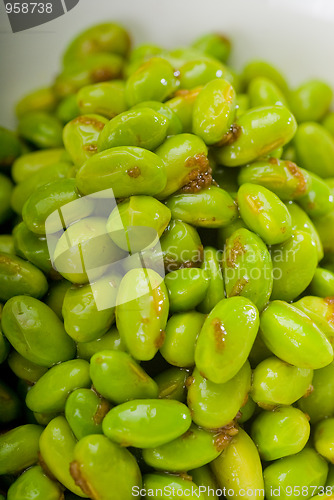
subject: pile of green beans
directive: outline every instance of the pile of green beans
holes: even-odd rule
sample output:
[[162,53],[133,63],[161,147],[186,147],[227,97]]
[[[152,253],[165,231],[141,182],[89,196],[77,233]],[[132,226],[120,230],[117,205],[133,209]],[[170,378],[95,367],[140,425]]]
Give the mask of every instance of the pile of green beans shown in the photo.
[[334,113],[330,109],[333,91],[326,83],[313,79],[292,90],[281,72],[264,60],[250,61],[239,74],[228,63],[232,44],[224,35],[203,35],[190,46],[167,50],[150,43],[133,48],[127,30],[111,22],[88,28],[71,42],[63,56],[61,70],[49,87],[30,92],[16,105],[17,131],[0,128],[0,499],[15,500],[130,500],[137,497],[152,498],[247,499],[334,498]]

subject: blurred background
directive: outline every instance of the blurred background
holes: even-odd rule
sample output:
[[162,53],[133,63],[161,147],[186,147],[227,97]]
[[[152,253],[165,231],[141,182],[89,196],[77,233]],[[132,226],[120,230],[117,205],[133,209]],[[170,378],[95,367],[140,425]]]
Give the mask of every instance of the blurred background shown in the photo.
[[309,77],[323,78],[334,85],[334,66],[332,62],[334,43],[334,0],[148,0],[80,0],[77,6],[64,15],[44,25],[17,33],[12,33],[3,1],[0,5],[0,124],[10,126],[15,126],[13,105],[20,96],[35,87],[47,85],[57,73],[61,54],[70,39],[82,29],[97,22],[113,20],[123,23],[133,36],[134,43],[153,42],[169,48],[186,44],[203,33],[210,31],[220,31],[230,36],[233,44],[232,64],[237,69],[241,68],[244,62],[253,58],[268,59],[284,71],[290,83],[295,84]]

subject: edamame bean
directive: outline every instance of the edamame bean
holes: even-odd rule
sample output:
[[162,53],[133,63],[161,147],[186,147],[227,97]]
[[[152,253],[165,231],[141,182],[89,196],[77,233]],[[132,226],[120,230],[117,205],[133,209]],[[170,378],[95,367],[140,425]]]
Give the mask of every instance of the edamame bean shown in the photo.
[[248,395],[248,398],[246,404],[242,407],[240,409],[237,415],[237,419],[238,423],[244,423],[250,420],[256,412],[258,408],[256,404],[252,398]]
[[195,102],[193,113],[193,132],[202,138],[206,144],[211,145],[218,143],[224,139],[224,137],[228,132],[235,118],[236,102],[236,95],[233,87],[228,81],[221,79],[216,79],[206,84],[200,92]]
[[253,108],[247,111],[238,118],[236,125],[235,139],[231,143],[227,143],[220,148],[216,150],[216,156],[218,163],[225,166],[234,167],[244,165],[272,152],[279,147],[283,146],[289,142],[295,134],[297,127],[295,119],[288,109],[282,106],[269,106],[265,107]]
[[318,252],[311,235],[303,231],[293,231],[291,238],[278,245],[272,246],[270,251],[273,264],[273,273],[274,279],[271,300],[281,300],[290,301],[296,299],[307,287],[310,283],[312,279],[317,266],[318,258]]
[[266,246],[258,236],[250,231],[242,228],[235,231],[226,241],[224,253],[223,267],[225,286],[227,297],[240,296],[246,297],[254,303],[257,308],[261,311],[269,300],[272,292],[273,282],[272,262],[270,254]]
[[91,383],[89,372],[89,363],[84,360],[76,359],[61,363],[53,367],[39,379],[28,393],[26,399],[26,404],[32,411],[44,413],[60,412],[64,411],[67,398],[70,393],[75,389],[89,387]]
[[[55,232],[60,229],[55,226],[57,217],[54,217],[54,221],[49,220],[48,226],[45,225],[48,217],[54,212],[58,211],[62,206],[79,199],[79,194],[76,188],[76,183],[74,179],[61,179],[45,185],[36,190],[27,200],[23,207],[22,214],[23,219],[28,229],[35,233],[44,235],[47,232]],[[80,209],[74,205],[79,211],[81,209],[80,215],[83,216],[82,210],[87,210],[86,215],[89,215],[91,207],[85,203],[84,207],[80,204]],[[76,220],[77,214],[73,209],[71,220]],[[70,221],[66,220],[67,224]]]
[[159,399],[170,399],[179,401],[185,403],[187,398],[186,389],[187,381],[189,374],[189,370],[181,368],[176,367],[172,367],[165,370],[157,375],[154,379],[158,386],[159,391],[158,396]]
[[129,354],[119,351],[109,351],[101,351],[93,355],[90,361],[90,375],[95,388],[102,396],[116,404],[120,404],[133,399],[152,399],[158,397],[158,387],[154,380],[150,378],[141,366],[133,360]]
[[158,57],[153,57],[138,68],[127,80],[125,90],[125,96],[127,104],[131,107],[140,102],[151,100],[162,101],[166,100],[177,88],[177,81],[175,77],[172,65],[165,59]]
[[41,463],[46,465],[47,468],[54,477],[69,490],[79,496],[86,498],[88,497],[75,482],[70,473],[70,465],[74,459],[74,453],[76,440],[64,416],[58,416],[51,421],[42,432],[40,439],[40,443]]
[[27,260],[47,274],[52,275],[53,271],[46,239],[43,235],[38,235],[29,230],[23,221],[14,228],[13,233],[14,242],[16,253],[19,256]]
[[334,169],[332,159],[334,152],[334,139],[330,133],[322,126],[318,123],[307,121],[299,126],[294,139],[294,144],[296,151],[298,164],[304,168],[313,172],[323,178],[333,177],[334,173]]
[[181,472],[194,467],[200,467],[209,463],[213,460],[218,457],[228,443],[224,432],[215,431],[211,432],[192,425],[188,431],[183,435],[172,441],[158,447],[145,449],[143,452],[143,458],[148,465],[156,469],[172,472]]
[[318,423],[316,427],[314,437],[314,441],[315,449],[324,457],[332,463],[334,459],[334,418],[329,418]]
[[67,398],[65,408],[65,417],[78,441],[87,435],[96,434],[102,434],[102,422],[104,417],[110,409],[110,404],[104,399],[98,395],[93,390],[86,388],[81,388],[73,391]]
[[16,115],[19,119],[25,114],[36,111],[39,111],[52,113],[56,106],[57,100],[52,88],[48,87],[45,87],[34,90],[26,95],[18,101],[15,108]]
[[325,298],[327,297],[334,296],[334,273],[323,268],[318,267],[315,272],[309,288],[311,294],[316,296]]
[[15,255],[14,242],[13,236],[8,234],[2,234],[4,235],[0,235],[0,251],[1,253],[5,253],[13,255]]
[[309,415],[311,423],[314,424],[325,418],[334,416],[334,405],[333,401],[334,387],[334,362],[325,367],[318,370],[315,370],[312,382],[313,390],[298,401],[299,408],[305,413]]
[[32,297],[22,296],[15,296],[6,302],[3,310],[1,322],[3,331],[6,336],[14,348],[24,357],[32,362],[42,366],[49,367],[61,361],[72,359],[75,353],[75,346],[72,340],[66,333],[62,323],[56,315],[47,305]]
[[332,101],[333,93],[329,85],[320,80],[311,80],[304,83],[295,90],[290,93],[289,102],[292,111],[298,122],[313,121],[320,121],[324,116],[328,110]]
[[279,300],[275,300],[263,311],[260,320],[260,329],[262,338],[267,346],[273,353],[284,361],[300,368],[317,369],[325,367],[333,361],[333,350],[325,335],[313,322],[307,315],[295,307],[285,302]]
[[64,66],[71,65],[76,60],[85,58],[90,55],[94,54],[98,52],[102,52],[118,54],[122,56],[126,56],[130,48],[131,42],[129,35],[125,29],[122,26],[115,23],[100,23],[102,24],[95,25],[87,29],[74,38],[67,48],[63,56],[63,62]]
[[209,278],[209,283],[205,298],[203,300],[197,307],[201,312],[207,314],[214,308],[217,303],[225,297],[224,281],[221,269],[221,261],[222,255],[218,250],[212,247],[205,247],[204,250],[203,262],[201,267],[206,273]]
[[62,123],[66,124],[80,115],[80,110],[77,103],[77,98],[75,94],[70,94],[62,99],[58,105],[56,111],[56,116]]
[[[64,278],[75,284],[85,284],[89,282],[94,282],[104,274],[112,263],[116,262],[124,257],[125,253],[113,243],[107,232],[106,225],[107,219],[100,217],[86,217],[70,225],[57,242],[53,258],[55,267]],[[80,212],[80,209],[90,211],[91,206],[90,201],[87,205],[85,204],[83,208],[80,203],[72,211],[72,205],[68,210],[69,216],[74,217],[77,211]],[[110,292],[114,287],[114,280],[110,279],[110,275],[106,274],[103,278],[103,283],[105,290]],[[112,305],[108,299],[107,295],[101,295],[102,307],[106,308]]]
[[279,71],[278,69],[266,61],[260,60],[253,60],[244,67],[242,76],[244,84],[247,87],[251,81],[255,78],[260,77],[268,78],[274,82],[281,90],[285,94],[288,90],[288,85],[283,75]]
[[74,61],[69,65],[67,65],[55,79],[53,88],[58,98],[62,99],[70,95],[75,94],[83,87],[93,84],[121,78],[124,67],[124,60],[120,55],[104,52],[99,52],[94,54],[88,55],[83,59]]
[[130,354],[136,359],[141,360],[151,360],[163,343],[165,334],[164,332],[167,321],[169,306],[168,295],[166,287],[161,278],[156,272],[150,269],[133,269],[126,274],[122,280],[118,290],[116,312],[116,323],[121,337],[124,341]]
[[332,345],[333,345],[334,341],[334,298],[332,297],[323,298],[312,296],[305,296],[298,301],[294,303],[295,307],[296,307],[302,311],[310,318],[311,318],[321,331],[325,334]]
[[179,119],[181,123],[182,127],[184,133],[188,133],[192,132],[192,128],[193,114],[194,104],[199,94],[202,87],[198,87],[198,88],[190,90],[181,90],[176,92],[174,97],[166,102],[166,106],[168,106],[176,115]]
[[205,319],[205,315],[195,311],[189,311],[191,312],[177,313],[170,317],[167,323],[166,330],[166,335],[164,343],[160,350],[161,353],[168,363],[180,367],[192,367],[195,363],[195,347],[197,339]]
[[312,238],[313,242],[317,249],[318,261],[321,261],[324,256],[323,246],[318,233],[316,229],[314,224],[303,209],[293,202],[290,202],[286,205],[288,209],[291,216],[292,222],[292,228],[293,232],[298,231],[302,231],[310,234]]
[[89,361],[94,354],[105,350],[109,350],[126,351],[124,343],[121,339],[116,327],[114,327],[106,333],[99,339],[88,342],[77,342],[77,356],[82,359],[85,359]]
[[156,153],[165,165],[167,177],[167,183],[163,189],[157,194],[157,199],[164,199],[182,188],[185,193],[195,193],[211,185],[211,171],[207,155],[208,151],[206,146],[202,139],[192,134],[178,134],[180,135],[169,137],[156,151]]
[[10,350],[10,348],[9,344],[7,340],[4,336],[0,326],[0,365],[5,361],[7,357]]
[[5,433],[0,435],[0,474],[15,474],[38,462],[39,439],[43,430],[41,426],[30,424],[26,424],[17,427]]
[[149,108],[143,108],[124,112],[113,118],[109,121],[101,132],[98,139],[98,151],[100,152],[114,147],[127,146],[132,146],[139,147],[150,150],[156,149],[166,138],[168,126],[168,120],[165,116],[160,114]]
[[[192,477],[196,484],[200,489],[204,500],[209,500],[211,496],[211,500],[217,500],[218,498],[216,492],[218,489],[217,482],[209,466],[206,465],[199,468],[189,471],[189,475]],[[203,492],[204,487],[205,491]]]
[[11,486],[8,491],[7,496],[7,500],[27,500],[31,498],[38,500],[61,500],[63,493],[59,483],[52,480],[45,474],[41,466],[37,465],[25,471],[19,477]]
[[255,339],[259,325],[258,311],[251,301],[243,297],[232,297],[230,298],[221,300],[210,313],[205,321],[197,341],[195,353],[195,358],[196,366],[200,372],[212,382],[219,384],[226,382],[235,376],[244,364],[248,356]]
[[304,498],[310,498],[315,491],[319,488],[325,486],[328,470],[328,466],[324,459],[317,454],[313,449],[306,448],[297,454],[287,457],[281,459],[268,466],[264,471],[264,478],[266,498],[271,499],[275,498],[275,492],[279,491],[281,500],[289,499],[295,487],[306,493]]
[[247,183],[240,186],[238,193],[237,200],[241,216],[247,226],[261,237],[267,245],[272,245],[282,243],[290,238],[292,231],[292,224],[291,217],[286,207],[277,196],[266,188],[253,183]]
[[203,246],[199,236],[195,228],[188,224],[177,220],[172,220],[162,236],[160,241],[165,267],[167,271],[172,271],[176,269],[191,267],[200,267],[203,259]]
[[109,122],[106,118],[97,114],[88,114],[78,116],[65,125],[63,132],[63,139],[65,147],[76,167],[80,168],[87,160],[98,152],[98,140],[103,130]]
[[64,319],[64,326],[67,334],[77,342],[88,342],[99,339],[107,332],[114,321],[115,317],[115,307],[98,309],[99,302],[104,300],[106,294],[108,294],[108,300],[115,304],[116,300],[117,288],[120,280],[116,277],[110,276],[107,284],[105,278],[99,280],[92,286],[88,284],[81,287],[72,287],[68,289],[64,297],[62,309],[62,315]]
[[145,400],[134,400],[117,406],[110,411],[103,420],[103,433],[112,440],[124,446],[132,446],[142,448],[151,448],[160,446],[173,440],[185,433],[189,428],[191,424],[191,418],[189,409],[183,404],[177,401],[164,399],[156,400],[149,399]]
[[60,320],[63,320],[62,309],[63,303],[65,295],[68,290],[73,285],[69,281],[65,280],[61,280],[54,282],[50,285],[47,296],[44,298],[44,302],[54,311]]
[[12,351],[8,358],[8,364],[11,369],[16,376],[24,380],[28,383],[34,384],[36,382],[47,372],[47,368],[36,364],[28,360],[15,351]]
[[114,209],[108,219],[107,224],[107,228],[109,235],[116,245],[122,249],[134,253],[152,246],[156,242],[157,236],[159,239],[170,222],[171,216],[170,209],[152,197],[148,196],[131,196],[129,199],[118,204]]
[[55,116],[41,111],[34,111],[23,115],[19,120],[18,131],[21,137],[22,137],[40,149],[51,148],[57,148],[62,146],[62,124]]
[[11,207],[18,215],[22,215],[23,206],[28,199],[36,190],[53,181],[62,179],[66,179],[72,176],[71,174],[72,164],[64,161],[41,167],[35,174],[33,171],[29,177],[15,186],[12,193],[11,200]]
[[126,111],[127,107],[125,100],[125,85],[123,81],[119,80],[114,80],[114,81],[98,83],[92,85],[88,85],[80,89],[75,99],[81,114],[96,114],[101,115],[111,120],[115,116]]
[[183,132],[182,123],[177,115],[166,103],[162,103],[158,101],[144,101],[139,103],[132,107],[133,110],[136,110],[144,108],[149,108],[166,117],[168,123],[167,132],[167,136],[179,134]]
[[271,80],[269,78],[261,77],[256,77],[251,80],[248,87],[248,94],[250,103],[250,107],[254,108],[255,107],[277,105],[288,106],[284,95],[280,88]]
[[107,150],[92,156],[78,171],[76,177],[77,186],[80,192],[85,195],[112,188],[115,198],[121,198],[140,194],[149,195],[157,195],[166,186],[167,175],[165,167],[158,155],[142,148],[130,147],[124,146]]
[[218,228],[229,224],[235,220],[237,216],[237,207],[231,196],[224,190],[211,184],[211,186],[207,188],[195,193],[174,194],[167,200],[166,205],[171,211],[172,218],[177,219],[197,227]]
[[311,183],[309,192],[305,195],[301,197],[297,200],[299,204],[309,216],[313,218],[325,215],[333,211],[334,204],[334,200],[333,196],[332,191],[329,185],[325,182],[320,177],[313,173],[309,173],[311,179]]
[[303,397],[307,397],[312,391],[313,370],[306,368],[301,368],[291,365],[280,359],[271,356],[266,358],[257,365],[253,373],[253,377],[251,395],[252,399],[261,407],[267,409],[272,409],[278,405],[291,405],[299,399]]
[[12,175],[13,179],[17,184],[27,180],[31,176],[35,174],[45,167],[49,167],[54,164],[61,162],[68,161],[69,158],[64,148],[55,148],[51,149],[30,152],[22,155],[15,161],[12,167]]
[[231,443],[221,455],[211,463],[211,467],[214,473],[220,488],[225,488],[234,492],[230,497],[236,499],[243,498],[247,500],[264,499],[263,487],[264,488],[262,473],[262,467],[259,455],[255,445],[247,433],[240,428],[238,434],[233,438]]
[[25,295],[37,298],[43,297],[47,291],[48,288],[47,281],[43,273],[36,267],[32,264],[16,256],[0,252],[0,300],[7,300],[18,295]]
[[224,79],[232,83],[233,86],[236,86],[236,79],[234,74],[222,63],[216,60],[203,56],[196,58],[191,58],[191,60],[186,61],[180,66],[178,78],[180,89],[190,90],[206,84],[215,79],[219,78]]
[[322,124],[333,136],[334,134],[334,113],[332,112],[328,112],[322,122]]
[[222,428],[226,426],[234,426],[232,421],[236,417],[239,410],[246,402],[248,393],[251,385],[251,371],[249,363],[247,361],[239,372],[230,380],[222,384],[216,384],[203,377],[197,367],[187,382],[188,388],[188,396],[187,403],[192,413],[193,421],[198,425],[205,428],[212,429]]
[[22,153],[22,146],[18,138],[15,133],[8,129],[0,126],[0,166],[1,170],[7,171],[8,169],[13,163]]
[[90,435],[81,439],[74,448],[74,459],[71,463],[70,470],[72,476],[85,495],[81,494],[90,498],[98,498],[101,500],[111,500],[117,497],[126,500],[131,500],[135,488],[141,489],[141,472],[133,455],[127,450],[119,446],[108,439],[104,436],[96,435]]
[[286,201],[297,199],[307,193],[311,186],[311,180],[307,171],[299,168],[296,164],[289,161],[284,161],[271,158],[266,161],[258,161],[241,168],[238,178],[238,182],[240,186],[246,183],[258,184],[268,189],[277,195],[281,200]]
[[308,441],[310,433],[310,426],[307,417],[299,409],[288,406],[286,407],[278,407],[271,411],[263,411],[256,418],[252,425],[251,436],[259,451],[260,456],[267,461],[276,460],[283,457],[296,454],[302,450]]
[[188,311],[195,308],[198,304],[204,300],[209,286],[209,278],[204,270],[193,268],[185,268],[170,272],[165,278],[165,283],[168,293],[170,310],[172,313],[177,312]]
[[196,49],[202,52],[208,56],[217,59],[225,64],[230,54],[231,48],[231,43],[229,39],[225,35],[216,33],[210,33],[200,37],[193,42],[192,46]]

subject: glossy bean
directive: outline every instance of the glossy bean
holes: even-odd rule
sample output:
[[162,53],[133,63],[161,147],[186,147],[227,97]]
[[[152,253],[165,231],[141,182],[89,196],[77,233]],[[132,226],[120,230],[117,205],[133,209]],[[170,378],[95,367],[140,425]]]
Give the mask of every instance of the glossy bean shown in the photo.
[[278,405],[291,405],[301,398],[306,397],[312,392],[313,388],[312,389],[313,370],[306,368],[299,368],[289,364],[276,357],[271,356],[265,359],[258,364],[254,370],[253,377],[251,395],[252,399],[261,407],[267,409],[271,409]]
[[48,286],[47,281],[43,273],[36,267],[32,264],[16,256],[0,252],[0,300],[7,300],[18,295],[25,295],[37,298],[43,297],[47,291]]
[[44,413],[60,412],[64,411],[67,398],[70,393],[75,389],[89,387],[91,383],[89,372],[89,363],[84,360],[76,359],[58,364],[52,368],[40,378],[28,393],[26,399],[26,404],[32,411]]
[[255,445],[246,432],[240,429],[238,433],[227,448],[216,460],[211,463],[211,467],[214,473],[220,488],[230,489],[235,492],[229,497],[237,499],[242,498],[247,500],[262,499],[264,498],[262,470],[261,462]]
[[283,146],[290,141],[296,132],[297,126],[295,119],[288,109],[282,106],[268,106],[251,109],[239,117],[236,123],[236,137],[234,141],[223,146],[216,151],[216,157],[220,164],[231,167],[240,166],[253,161],[262,156],[267,155],[279,147]]
[[116,351],[100,351],[92,356],[90,363],[90,375],[95,388],[102,396],[116,404],[121,404],[134,399],[151,399],[158,396],[158,387],[154,380],[150,378],[141,366],[132,359],[130,355],[124,352]]
[[111,500],[117,497],[126,500],[131,500],[134,490],[141,487],[141,472],[133,455],[127,450],[112,442],[104,436],[96,435],[90,435],[81,439],[75,447],[74,454],[74,459],[71,464],[70,469],[71,475],[84,493],[90,498],[97,498],[100,500]]
[[166,287],[161,278],[156,272],[150,269],[133,269],[126,274],[122,280],[118,291],[116,313],[116,322],[118,330],[128,349],[135,359],[144,360],[148,360],[152,359],[162,344],[164,339],[164,332],[167,320],[169,308],[168,294]]
[[75,347],[73,341],[66,333],[62,323],[56,315],[49,307],[33,297],[20,296],[16,296],[5,303],[2,315],[2,327],[6,336],[15,349],[24,357],[30,361],[39,365],[49,367],[60,361],[65,361],[73,358],[75,351]]
[[188,387],[188,396],[187,403],[192,413],[193,421],[199,426],[210,429],[217,429],[227,426],[226,432],[228,433],[230,428],[233,435],[233,419],[236,417],[239,410],[246,402],[251,383],[251,371],[249,363],[247,361],[239,372],[230,380],[222,384],[216,384],[204,378],[196,368],[187,383]]
[[267,346],[273,353],[284,361],[300,368],[317,369],[325,367],[333,361],[333,350],[325,335],[313,322],[307,315],[288,303],[278,300],[274,300],[269,305],[261,315],[260,328],[262,338]]
[[247,226],[261,237],[267,245],[271,245],[284,242],[291,236],[292,230],[292,224],[291,217],[286,207],[277,196],[266,188],[253,183],[245,183],[239,189],[237,199],[241,216]]
[[198,370],[212,382],[220,384],[226,382],[236,375],[244,364],[248,356],[255,339],[259,325],[258,311],[251,301],[243,297],[232,297],[228,299],[224,299],[218,303],[210,313],[205,321],[197,341],[195,356],[195,360]]
[[155,154],[145,149],[132,147],[121,147],[110,149],[93,156],[80,168],[76,176],[77,186],[80,192],[85,195],[112,188],[115,198],[121,198],[140,194],[151,195],[155,195],[161,191],[166,185],[167,174],[162,160]]
[[308,441],[310,433],[310,426],[307,417],[301,411],[296,408],[287,406],[276,408],[271,411],[263,411],[255,420],[252,425],[251,436],[259,451],[260,457],[267,461],[276,460],[283,457],[296,454],[302,450]]
[[257,308],[261,311],[269,300],[272,291],[273,283],[272,262],[270,254],[266,246],[258,236],[250,231],[242,228],[234,232],[226,241],[224,253],[223,267],[225,286],[227,297],[240,296],[246,297],[254,303]]

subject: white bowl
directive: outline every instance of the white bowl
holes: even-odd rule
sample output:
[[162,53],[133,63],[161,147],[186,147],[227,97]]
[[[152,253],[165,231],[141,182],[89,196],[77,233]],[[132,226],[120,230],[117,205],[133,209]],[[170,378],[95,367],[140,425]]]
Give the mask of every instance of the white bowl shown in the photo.
[[255,58],[263,58],[271,61],[284,71],[293,86],[307,77],[322,77],[334,86],[334,66],[332,62],[334,43],[334,0],[119,0],[81,0],[73,10],[55,20],[36,28],[13,34],[4,10],[4,4],[0,1],[0,124],[15,127],[13,107],[18,98],[33,88],[49,84],[58,70],[61,53],[73,36],[89,25],[107,20],[115,20],[125,25],[132,34],[135,43],[152,42],[168,47],[173,47],[187,44],[201,34],[212,31],[220,31],[230,36],[233,42],[232,64],[238,69],[248,60]]

